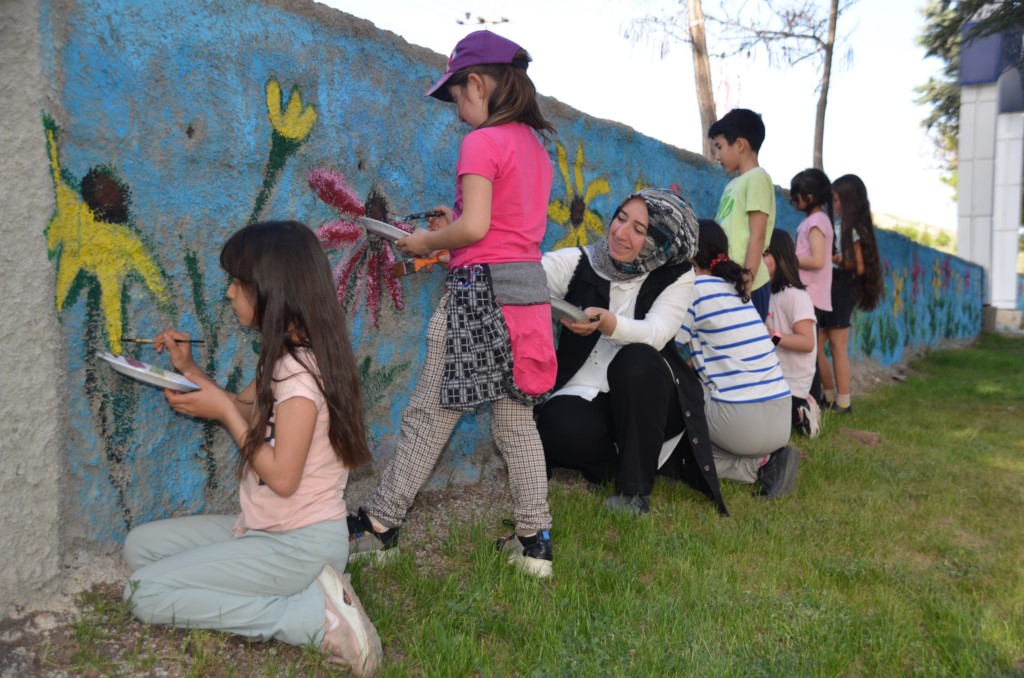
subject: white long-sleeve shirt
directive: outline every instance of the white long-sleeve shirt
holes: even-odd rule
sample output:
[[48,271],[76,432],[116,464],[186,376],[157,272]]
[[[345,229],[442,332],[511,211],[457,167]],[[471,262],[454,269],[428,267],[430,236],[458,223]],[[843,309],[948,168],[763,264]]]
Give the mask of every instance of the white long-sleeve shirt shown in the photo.
[[[591,401],[599,393],[608,391],[607,372],[608,365],[622,346],[635,343],[644,343],[659,351],[674,337],[685,317],[691,301],[695,275],[691,269],[668,287],[658,297],[644,318],[640,320],[634,318],[637,297],[647,274],[625,281],[610,280],[608,310],[616,315],[616,328],[610,336],[602,335],[582,366],[555,395],[576,395]],[[564,298],[583,252],[577,248],[567,248],[543,254],[542,261],[547,277],[549,290],[554,297]]]

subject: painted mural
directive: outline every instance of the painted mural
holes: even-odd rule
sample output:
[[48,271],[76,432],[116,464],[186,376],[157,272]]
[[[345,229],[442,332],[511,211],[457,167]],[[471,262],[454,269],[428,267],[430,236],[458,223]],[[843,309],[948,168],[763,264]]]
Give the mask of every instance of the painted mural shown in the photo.
[[[170,0],[44,0],[41,13],[45,74],[56,94],[42,115],[41,142],[46,144],[57,209],[41,218],[57,279],[55,309],[64,330],[69,365],[68,466],[75,486],[73,536],[116,544],[134,523],[201,510],[234,511],[234,447],[219,427],[173,414],[158,390],[121,377],[94,358],[96,350],[124,351],[159,365],[160,355],[121,344],[124,336],[147,336],[172,325],[203,339],[196,362],[231,390],[253,377],[256,335],[238,328],[224,298],[227,282],[218,262],[220,245],[237,227],[262,219],[295,218],[315,229],[334,266],[338,298],[346,311],[362,379],[368,426],[379,471],[393,452],[403,411],[426,352],[422,337],[442,287],[442,271],[395,276],[396,251],[354,222],[362,214],[385,221],[452,201],[458,142],[464,132],[452,108],[421,95],[444,61],[425,62],[423,53],[338,13],[328,22],[314,4],[226,0],[214,4]],[[604,236],[607,221],[623,196],[645,185],[677,186],[702,217],[713,214],[728,178],[717,167],[626,128],[557,107],[551,117],[559,133],[549,144],[555,175],[545,249],[582,245]],[[855,318],[853,353],[886,363],[899,360],[906,348],[976,335],[981,322],[979,269],[890,234],[881,234],[887,293],[878,310]],[[462,420],[434,482],[474,481],[489,450],[489,415]],[[793,231],[800,216],[778,195],[780,227]]]

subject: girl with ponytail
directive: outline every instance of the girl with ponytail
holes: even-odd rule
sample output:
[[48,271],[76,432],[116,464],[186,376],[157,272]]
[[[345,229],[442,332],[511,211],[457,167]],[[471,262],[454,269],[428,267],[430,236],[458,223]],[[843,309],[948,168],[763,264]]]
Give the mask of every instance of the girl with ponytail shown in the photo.
[[698,249],[693,261],[697,273],[690,305],[676,339],[678,345],[689,348],[692,362],[704,385],[706,417],[718,477],[744,483],[761,483],[757,495],[767,499],[793,492],[799,465],[799,451],[789,446],[791,394],[774,349],[775,337],[770,337],[766,326],[751,303],[744,284],[745,269],[728,257],[728,239],[721,227],[713,220],[699,220]]

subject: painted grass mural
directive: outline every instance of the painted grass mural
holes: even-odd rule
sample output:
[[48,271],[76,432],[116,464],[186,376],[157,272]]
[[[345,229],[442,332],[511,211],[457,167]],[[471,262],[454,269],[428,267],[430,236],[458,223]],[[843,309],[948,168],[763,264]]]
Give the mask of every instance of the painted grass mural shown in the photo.
[[[41,134],[53,179],[56,210],[40,217],[38,228],[45,229],[56,281],[55,311],[65,332],[69,380],[67,451],[78,521],[68,532],[96,542],[118,543],[132,524],[181,513],[234,510],[234,447],[219,427],[172,414],[159,391],[119,376],[93,357],[97,350],[121,351],[123,336],[149,336],[170,324],[205,340],[195,358],[218,382],[237,389],[253,377],[256,335],[238,328],[224,296],[227,282],[218,262],[220,245],[239,226],[267,218],[295,218],[315,228],[335,267],[338,298],[346,310],[362,379],[368,426],[379,468],[393,453],[402,413],[423,361],[425,327],[442,289],[442,271],[394,277],[395,250],[353,223],[359,215],[385,220],[452,202],[458,142],[465,132],[452,108],[421,96],[444,62],[346,16],[300,0],[290,3],[226,0],[214,4],[177,0],[44,0],[41,6],[44,75],[56,93],[42,114]],[[604,236],[606,222],[622,197],[644,185],[675,185],[702,216],[713,215],[727,178],[716,166],[626,129],[553,104],[550,116],[560,132],[549,145],[555,176],[545,249],[582,245]],[[972,336],[980,330],[980,274],[978,268],[888,234],[880,234],[888,291],[878,311],[855,318],[854,350],[885,363],[900,359],[905,348]],[[459,424],[434,482],[475,480],[490,450],[487,414]],[[779,194],[779,224],[792,231],[800,218]],[[161,365],[157,354],[132,347],[130,354]]]

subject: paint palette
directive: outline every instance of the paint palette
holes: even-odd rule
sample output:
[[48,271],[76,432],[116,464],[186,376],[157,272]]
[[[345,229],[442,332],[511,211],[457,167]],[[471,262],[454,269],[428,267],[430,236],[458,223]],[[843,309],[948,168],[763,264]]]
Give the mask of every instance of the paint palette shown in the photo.
[[356,219],[358,224],[364,228],[367,232],[372,233],[392,242],[394,242],[409,235],[409,233],[388,223],[367,217],[360,217]]
[[146,384],[179,392],[188,392],[200,389],[199,385],[174,372],[164,370],[158,367],[135,359],[125,355],[114,355],[108,352],[99,352],[95,354],[110,365],[116,372]]
[[552,310],[552,314],[555,319],[565,319],[571,322],[588,322],[588,318],[582,309],[562,299],[551,296],[550,301]]

